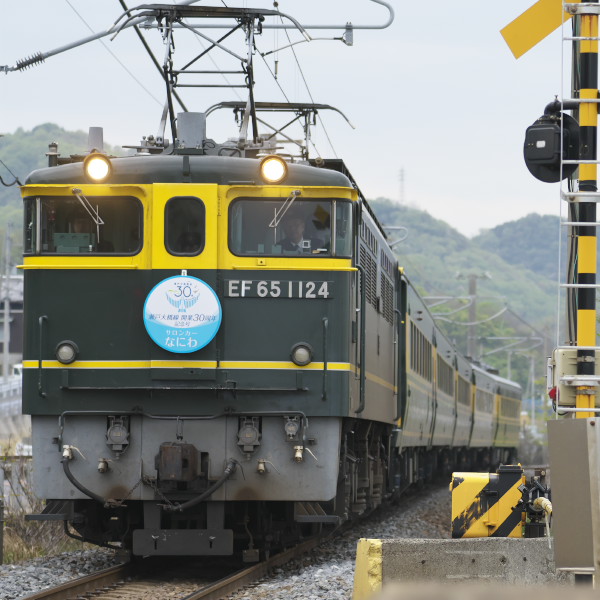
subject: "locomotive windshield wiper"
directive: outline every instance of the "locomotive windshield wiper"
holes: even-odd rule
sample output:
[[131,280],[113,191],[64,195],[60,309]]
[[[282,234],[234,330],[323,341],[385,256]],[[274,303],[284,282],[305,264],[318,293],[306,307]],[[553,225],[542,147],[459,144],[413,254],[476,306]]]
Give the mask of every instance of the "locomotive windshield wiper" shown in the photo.
[[83,194],[81,189],[77,188],[73,188],[72,193],[78,200],[93,221],[96,226],[97,241],[100,238],[99,233],[100,226],[105,224],[99,214],[98,207],[94,208],[89,201]]
[[291,207],[296,198],[301,195],[301,190],[293,190],[290,195],[284,202],[282,206],[276,211],[273,220],[269,224],[269,228],[274,228],[278,227],[281,221],[287,212]]

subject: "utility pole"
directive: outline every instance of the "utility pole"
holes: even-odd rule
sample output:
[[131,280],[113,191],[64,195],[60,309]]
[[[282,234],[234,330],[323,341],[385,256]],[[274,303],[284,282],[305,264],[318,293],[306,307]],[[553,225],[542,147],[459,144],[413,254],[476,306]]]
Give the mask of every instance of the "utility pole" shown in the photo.
[[530,356],[530,386],[531,412],[531,418],[532,430],[537,432],[537,428],[535,418],[535,361],[534,356],[532,353]]
[[468,277],[468,294],[472,301],[469,307],[469,323],[467,343],[467,355],[476,360],[477,356],[476,320],[477,316],[476,305],[477,276],[471,273]]
[[404,186],[405,176],[404,168],[402,167],[399,172],[399,202],[402,206],[403,205],[405,204],[405,190]]
[[2,359],[3,367],[3,381],[8,383],[9,373],[9,356],[10,334],[10,262],[11,240],[10,238],[11,228],[8,222],[5,235],[4,251],[2,275],[3,279],[2,291],[3,301],[3,355]]
[[468,280],[468,296],[470,300],[468,316],[467,354],[470,357],[474,360],[478,358],[476,329],[477,313],[477,279],[491,279],[490,275],[487,273],[479,275],[477,274],[472,274],[464,275],[460,273],[456,277],[460,279],[467,278]]

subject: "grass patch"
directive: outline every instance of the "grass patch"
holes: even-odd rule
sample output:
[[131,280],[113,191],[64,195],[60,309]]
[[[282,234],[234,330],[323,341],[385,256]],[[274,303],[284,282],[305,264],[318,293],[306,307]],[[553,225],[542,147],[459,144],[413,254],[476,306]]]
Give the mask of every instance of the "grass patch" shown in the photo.
[[43,510],[44,502],[35,496],[32,489],[30,477],[31,469],[31,459],[27,457],[0,457],[0,469],[4,477],[4,501],[3,564],[16,563],[38,557],[55,555],[65,552],[85,549],[91,546],[68,537],[65,533],[63,522],[41,521],[27,521],[25,515],[31,513],[39,513]]

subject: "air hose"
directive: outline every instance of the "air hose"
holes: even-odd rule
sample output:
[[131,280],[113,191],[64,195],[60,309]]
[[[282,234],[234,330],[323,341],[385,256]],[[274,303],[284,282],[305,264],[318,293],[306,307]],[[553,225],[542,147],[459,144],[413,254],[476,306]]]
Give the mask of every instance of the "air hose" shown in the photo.
[[[213,493],[223,485],[236,470],[238,463],[235,459],[230,459],[221,477],[200,495],[182,504],[164,505],[164,510],[172,512],[181,512],[196,505],[210,497]],[[96,494],[84,486],[75,478],[70,469],[69,463],[73,456],[70,448],[65,447],[61,461],[65,475],[68,479],[77,489],[90,498],[106,506],[107,500]]]
[[106,505],[106,500],[85,487],[75,478],[70,469],[69,463],[72,458],[72,453],[69,448],[65,447],[61,461],[65,475],[68,479],[77,489],[90,498],[99,502],[104,505]]
[[163,505],[164,511],[175,512],[181,512],[196,505],[210,497],[213,493],[223,485],[236,470],[238,463],[236,459],[230,459],[221,477],[200,495],[182,504]]

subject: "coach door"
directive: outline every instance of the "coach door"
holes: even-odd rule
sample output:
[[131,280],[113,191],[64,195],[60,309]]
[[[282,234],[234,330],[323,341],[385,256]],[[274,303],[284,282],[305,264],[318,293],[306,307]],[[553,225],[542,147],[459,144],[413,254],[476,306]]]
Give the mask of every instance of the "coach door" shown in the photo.
[[216,368],[216,336],[221,324],[221,307],[217,294],[217,222],[218,202],[216,185],[156,184],[153,188],[152,208],[147,227],[151,237],[151,260],[147,294],[144,307],[144,320],[147,332],[153,341],[151,355],[153,370],[177,365],[169,361],[197,361],[199,368]]

